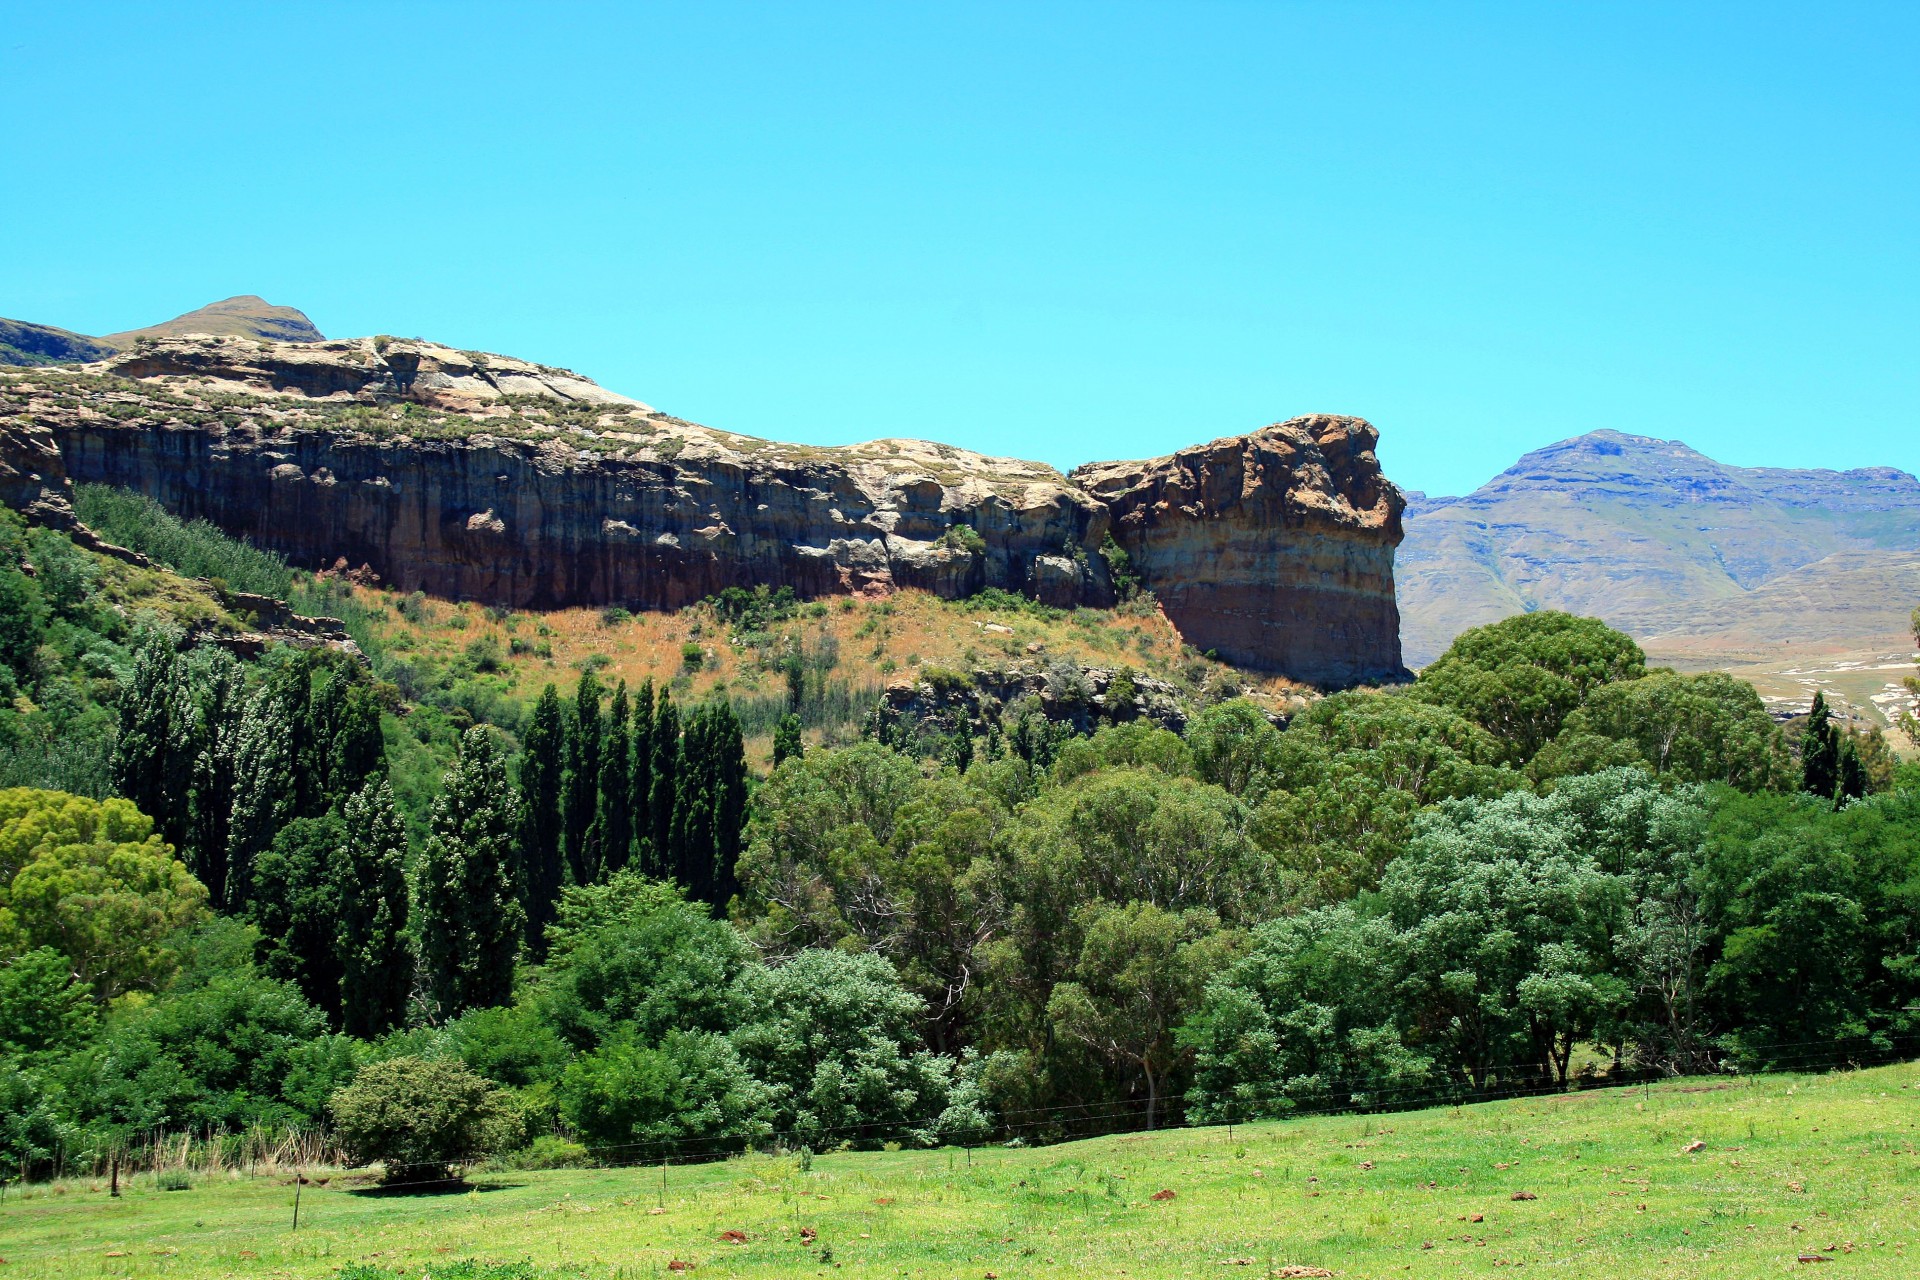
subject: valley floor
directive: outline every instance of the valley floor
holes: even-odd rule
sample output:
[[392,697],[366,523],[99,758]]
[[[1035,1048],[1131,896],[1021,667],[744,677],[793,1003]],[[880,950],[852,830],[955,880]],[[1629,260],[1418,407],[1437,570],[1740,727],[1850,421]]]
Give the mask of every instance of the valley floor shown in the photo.
[[291,1179],[222,1174],[173,1193],[136,1178],[117,1202],[96,1182],[10,1191],[0,1209],[0,1277],[331,1276],[353,1262],[425,1280],[458,1259],[529,1260],[543,1276],[662,1277],[691,1262],[696,1276],[1129,1277],[1329,1274],[1353,1277],[1535,1273],[1595,1278],[1775,1276],[1822,1257],[1834,1276],[1912,1276],[1920,1254],[1920,1063],[1842,1074],[1701,1080],[1370,1117],[1348,1116],[1104,1138],[1042,1148],[828,1154],[811,1161],[757,1156],[697,1166],[481,1174],[456,1194],[383,1196],[352,1177],[304,1188],[299,1232],[290,1231]]

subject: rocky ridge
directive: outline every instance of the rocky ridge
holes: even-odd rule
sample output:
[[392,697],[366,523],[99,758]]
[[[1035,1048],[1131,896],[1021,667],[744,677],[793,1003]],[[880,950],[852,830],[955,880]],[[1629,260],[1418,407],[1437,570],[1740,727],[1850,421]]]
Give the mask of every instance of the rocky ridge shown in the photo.
[[0,371],[0,412],[50,431],[74,480],[122,484],[313,567],[367,563],[392,586],[518,608],[606,604],[675,609],[732,586],[789,584],[803,597],[920,588],[951,599],[996,586],[1063,607],[1116,603],[1110,537],[1189,642],[1240,664],[1327,686],[1396,678],[1401,672],[1392,573],[1402,499],[1379,472],[1373,427],[1355,418],[1305,417],[1147,462],[1094,464],[1067,477],[1044,465],[901,439],[831,449],[776,443],[679,420],[564,369],[415,340],[378,338],[297,343],[196,336],[149,339],[81,370]]

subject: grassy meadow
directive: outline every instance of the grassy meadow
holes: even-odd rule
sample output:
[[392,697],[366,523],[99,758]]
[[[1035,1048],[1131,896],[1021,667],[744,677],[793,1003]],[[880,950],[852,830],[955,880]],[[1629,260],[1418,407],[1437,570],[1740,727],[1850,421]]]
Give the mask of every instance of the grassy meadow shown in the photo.
[[1263,1275],[1442,1276],[1527,1272],[1596,1278],[1775,1276],[1827,1258],[1821,1275],[1910,1277],[1920,1256],[1920,1064],[1838,1074],[1698,1080],[1376,1116],[1346,1116],[1108,1137],[1047,1147],[827,1154],[803,1160],[759,1155],[697,1166],[479,1173],[466,1189],[433,1195],[381,1195],[366,1177],[336,1174],[303,1188],[299,1231],[291,1230],[292,1176],[196,1175],[189,1190],[165,1191],[144,1175],[111,1200],[101,1180],[11,1190],[0,1210],[0,1277],[102,1277],[459,1275],[464,1261],[527,1264],[514,1275],[633,1277],[684,1273],[718,1277],[1130,1277]]

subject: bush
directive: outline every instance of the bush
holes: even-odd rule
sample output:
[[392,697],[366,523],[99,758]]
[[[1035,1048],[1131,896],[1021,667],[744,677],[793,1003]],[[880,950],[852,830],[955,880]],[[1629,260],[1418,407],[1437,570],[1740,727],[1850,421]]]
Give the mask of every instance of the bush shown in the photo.
[[401,1056],[363,1067],[351,1084],[333,1094],[330,1106],[341,1141],[354,1160],[364,1163],[380,1162],[386,1166],[386,1182],[423,1181],[447,1176],[451,1166],[463,1165],[481,1155],[487,1130],[500,1107],[496,1089],[490,1083],[459,1063]]
[[704,652],[699,644],[691,640],[682,645],[681,655],[684,666],[689,669],[697,669],[702,666],[704,659]]

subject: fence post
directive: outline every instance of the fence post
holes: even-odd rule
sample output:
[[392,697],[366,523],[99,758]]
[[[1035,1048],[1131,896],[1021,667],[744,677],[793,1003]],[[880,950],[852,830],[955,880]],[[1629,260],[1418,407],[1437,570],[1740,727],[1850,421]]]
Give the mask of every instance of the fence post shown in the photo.
[[120,1193],[118,1180],[119,1162],[119,1156],[117,1146],[110,1155],[110,1198],[120,1198]]
[[302,1185],[304,1181],[302,1169],[296,1166],[296,1192],[291,1230],[298,1232]]

